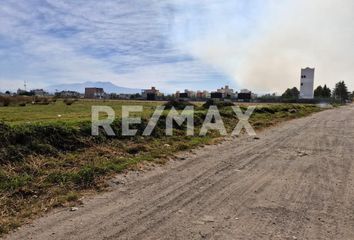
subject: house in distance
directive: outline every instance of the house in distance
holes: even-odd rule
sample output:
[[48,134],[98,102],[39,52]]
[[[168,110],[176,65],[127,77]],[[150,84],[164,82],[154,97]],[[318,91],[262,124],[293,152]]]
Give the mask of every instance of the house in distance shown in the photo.
[[151,87],[151,89],[146,89],[142,91],[142,97],[147,100],[159,100],[157,99],[163,96],[163,94],[157,89],[155,88],[157,87]]
[[238,100],[244,102],[250,102],[253,96],[251,91],[247,89],[243,89],[239,92],[241,93],[238,93]]
[[226,86],[219,89],[217,89],[217,93],[221,93],[222,94],[222,98],[232,99],[236,98],[237,94],[238,93],[233,91],[235,90],[231,89],[227,84]]
[[91,87],[89,88],[85,88],[85,98],[92,99],[103,99],[105,95],[104,89],[103,88],[99,88]]

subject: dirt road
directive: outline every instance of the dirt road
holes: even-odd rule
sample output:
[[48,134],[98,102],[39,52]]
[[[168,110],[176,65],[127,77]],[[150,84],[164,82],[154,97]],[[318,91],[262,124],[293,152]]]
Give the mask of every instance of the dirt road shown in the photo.
[[354,238],[354,105],[317,113],[309,117],[288,122],[280,126],[264,131],[258,135],[260,139],[246,137],[233,139],[218,145],[205,147],[185,156],[184,160],[172,161],[164,166],[140,175],[132,173],[126,178],[118,177],[115,182],[124,181],[116,186],[112,192],[103,194],[86,201],[84,206],[73,212],[63,209],[38,220],[11,235],[6,239],[34,239],[38,240],[59,239],[216,239],[224,240],[231,239],[333,239],[350,240]]

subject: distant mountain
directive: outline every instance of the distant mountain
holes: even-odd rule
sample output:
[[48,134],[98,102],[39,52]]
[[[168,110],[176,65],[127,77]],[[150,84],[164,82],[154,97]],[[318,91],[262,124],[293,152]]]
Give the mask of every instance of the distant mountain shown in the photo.
[[75,91],[82,93],[86,92],[85,91],[85,88],[90,87],[92,87],[103,88],[106,93],[115,93],[130,94],[141,93],[141,89],[126,88],[124,87],[117,86],[110,82],[93,82],[87,81],[89,82],[79,83],[65,84],[51,85],[44,89],[47,91],[53,93],[57,91],[62,91],[66,90]]

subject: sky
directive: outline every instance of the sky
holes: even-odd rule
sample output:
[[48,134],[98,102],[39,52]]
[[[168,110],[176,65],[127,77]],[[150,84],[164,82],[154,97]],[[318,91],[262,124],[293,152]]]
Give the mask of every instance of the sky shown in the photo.
[[0,90],[15,90],[23,86],[25,80],[29,88],[38,88],[65,83],[77,83],[89,81],[109,81],[122,87],[143,88],[155,86],[166,92],[188,89],[213,90],[224,85],[229,85],[237,90],[247,88],[259,93],[281,93],[288,87],[299,87],[300,77],[300,69],[304,67],[316,67],[315,85],[326,84],[332,89],[337,81],[345,80],[350,90],[354,90],[354,0],[348,0],[152,0],[0,0]]

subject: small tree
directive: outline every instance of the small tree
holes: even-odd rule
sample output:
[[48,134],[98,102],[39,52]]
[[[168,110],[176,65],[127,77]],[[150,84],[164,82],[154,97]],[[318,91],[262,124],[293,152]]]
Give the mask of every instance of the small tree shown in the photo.
[[138,93],[132,95],[131,94],[130,99],[137,99],[141,98],[141,95]]
[[314,92],[314,97],[317,98],[330,98],[331,96],[331,91],[325,84],[324,87],[320,86],[317,87]]
[[266,94],[265,94],[259,97],[259,99],[266,100],[275,100],[279,98],[280,97],[275,94],[277,93],[271,93],[273,94],[268,93]]
[[337,83],[333,92],[333,95],[335,99],[340,101],[342,103],[349,99],[349,94],[348,89],[344,81],[341,81]]
[[323,90],[322,86],[318,86],[314,91],[314,97],[317,98],[322,98],[323,96]]
[[34,96],[35,95],[34,92],[26,91],[20,93],[17,95],[22,96]]
[[299,97],[300,92],[299,91],[296,87],[294,87],[291,89],[288,88],[282,95],[282,98],[287,99],[298,99]]
[[322,97],[325,98],[330,98],[331,96],[331,92],[330,88],[329,88],[325,85],[324,84]]

